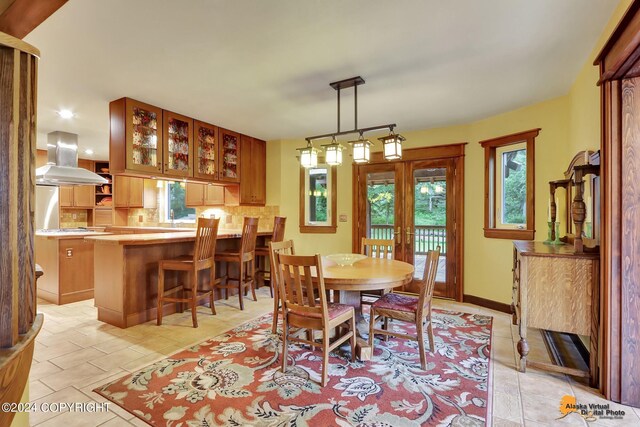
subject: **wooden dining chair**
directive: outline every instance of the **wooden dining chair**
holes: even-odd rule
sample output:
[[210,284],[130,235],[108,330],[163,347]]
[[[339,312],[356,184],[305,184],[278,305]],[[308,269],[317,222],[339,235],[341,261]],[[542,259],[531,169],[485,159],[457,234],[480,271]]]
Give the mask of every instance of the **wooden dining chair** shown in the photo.
[[[395,243],[394,239],[378,239],[362,238],[360,253],[368,256],[372,258],[376,258],[395,259]],[[361,291],[361,304],[370,305],[383,295],[384,295],[385,291],[379,290]]]
[[[223,262],[224,268],[224,273],[221,277],[221,281],[215,284],[217,289],[224,289],[225,293],[225,299],[228,299],[228,289],[238,289],[240,310],[244,310],[244,303],[243,298],[246,294],[248,289],[251,289],[253,299],[257,302],[257,297],[255,293],[255,253],[258,225],[259,218],[244,217],[240,247],[237,251],[219,251],[215,256],[215,261]],[[230,277],[229,272],[229,263],[234,263],[238,264],[238,277]]]
[[[270,250],[267,242],[266,246],[256,246],[256,257],[258,266],[258,270],[256,272],[257,285],[263,285],[268,278],[270,284],[270,291],[272,298],[277,291],[271,280],[270,271],[273,271],[270,259]],[[280,242],[284,240],[286,217],[280,217],[276,216],[274,219],[274,223],[273,230],[270,242]],[[269,264],[270,270],[266,270],[267,263]]]
[[[214,303],[213,289],[220,280],[215,278],[215,264],[214,260],[219,222],[218,218],[198,218],[194,252],[192,256],[187,255],[180,257],[160,261],[158,267],[157,317],[157,325],[162,325],[163,307],[165,302],[188,304],[191,308],[193,327],[198,328],[197,315],[197,307],[200,300],[209,298],[212,314],[216,314]],[[169,290],[164,290],[164,278],[166,270],[187,272],[189,286],[179,285]],[[208,290],[198,290],[198,272],[209,269],[209,280],[210,286]],[[190,297],[167,297],[180,291],[188,292]]]
[[[424,343],[424,323],[428,323],[427,328],[429,340],[430,351],[434,352],[434,343],[431,312],[431,306],[440,252],[440,245],[434,251],[428,251],[425,268],[424,275],[419,284],[420,293],[416,296],[400,293],[387,293],[372,304],[370,314],[370,322],[369,343],[373,352],[374,344],[374,335],[379,334],[398,337],[418,341],[422,369],[426,371],[426,359]],[[416,334],[406,334],[389,330],[387,323],[389,319],[413,323],[416,328]],[[375,322],[381,319],[384,323],[384,329],[375,328]]]
[[[355,361],[356,330],[355,325],[355,312],[353,306],[328,302],[326,295],[320,255],[310,256],[299,256],[274,253],[277,267],[278,283],[283,304],[283,333],[282,372],[286,372],[289,341],[296,342],[322,348],[323,356],[321,378],[321,385],[325,387],[328,377],[328,366],[329,352],[336,348],[349,339],[351,346],[351,360]],[[313,331],[322,331],[322,340],[319,344],[313,337]],[[329,332],[336,328],[336,338],[332,344],[329,339]],[[317,280],[312,279],[311,269],[317,270]],[[306,331],[306,338],[301,338],[296,335]],[[342,336],[338,336],[338,329],[345,331]],[[292,333],[290,327],[299,328]],[[337,328],[344,325],[347,328]]]
[[275,262],[275,254],[295,255],[294,245],[293,240],[287,240],[285,241],[275,242],[273,241],[269,242],[270,258],[269,256],[271,267],[270,265],[271,272],[274,272],[271,277],[271,284],[274,294],[274,305],[273,314],[272,333],[277,333],[277,327],[278,319],[281,313],[282,302],[281,302],[278,279],[278,275],[274,273],[277,271],[277,266]]

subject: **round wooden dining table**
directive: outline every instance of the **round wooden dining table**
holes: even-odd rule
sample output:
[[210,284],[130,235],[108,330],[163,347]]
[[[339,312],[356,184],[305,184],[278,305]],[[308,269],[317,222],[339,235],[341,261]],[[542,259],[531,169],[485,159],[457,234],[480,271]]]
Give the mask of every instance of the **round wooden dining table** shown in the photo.
[[411,282],[413,278],[414,266],[408,263],[396,260],[377,258],[366,258],[347,266],[340,266],[326,257],[322,257],[322,271],[326,290],[336,291],[338,302],[355,307],[358,333],[357,350],[360,360],[370,360],[372,352],[367,340],[368,332],[368,321],[362,316],[360,291],[389,290],[402,286]]

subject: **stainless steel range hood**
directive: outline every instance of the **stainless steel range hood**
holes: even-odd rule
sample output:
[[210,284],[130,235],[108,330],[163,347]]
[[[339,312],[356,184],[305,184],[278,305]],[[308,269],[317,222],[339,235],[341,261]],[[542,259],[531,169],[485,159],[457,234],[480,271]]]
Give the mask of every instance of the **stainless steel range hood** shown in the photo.
[[100,185],[108,183],[108,180],[84,168],[78,168],[78,135],[60,131],[56,131],[48,134],[48,141],[47,145],[48,157],[48,162],[46,165],[36,169],[36,185],[45,185],[54,186],[69,185],[73,186],[80,185]]

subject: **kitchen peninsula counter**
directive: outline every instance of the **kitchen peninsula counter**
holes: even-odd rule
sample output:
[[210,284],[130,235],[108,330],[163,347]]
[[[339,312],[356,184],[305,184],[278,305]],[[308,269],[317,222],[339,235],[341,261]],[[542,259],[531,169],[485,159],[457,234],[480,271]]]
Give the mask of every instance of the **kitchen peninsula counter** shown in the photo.
[[[94,244],[94,290],[95,305],[98,310],[98,319],[118,327],[125,328],[156,319],[157,305],[158,261],[193,253],[196,230],[162,233],[98,235],[85,236],[85,240]],[[220,229],[216,246],[217,251],[238,248],[240,243],[241,230]],[[167,271],[165,275],[165,288],[169,289],[184,281],[184,273]],[[273,233],[269,229],[258,232],[258,246],[265,244],[265,238]],[[177,304],[168,302],[163,308],[164,316],[176,312]],[[199,281],[208,287],[208,274],[199,274]]]

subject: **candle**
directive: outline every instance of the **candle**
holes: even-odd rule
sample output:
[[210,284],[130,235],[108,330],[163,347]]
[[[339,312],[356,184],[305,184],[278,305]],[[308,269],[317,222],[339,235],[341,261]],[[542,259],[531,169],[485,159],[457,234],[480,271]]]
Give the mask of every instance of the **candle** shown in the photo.
[[548,204],[548,221],[546,222],[550,222],[552,221],[551,216],[551,197],[549,197]]
[[[555,201],[556,209],[556,213],[559,205],[558,201],[558,197],[556,196]],[[556,222],[559,222],[557,218],[557,214],[556,217]]]
[[585,203],[586,211],[586,222],[591,222],[592,220],[592,212],[593,208],[592,206],[591,195],[587,194]]

